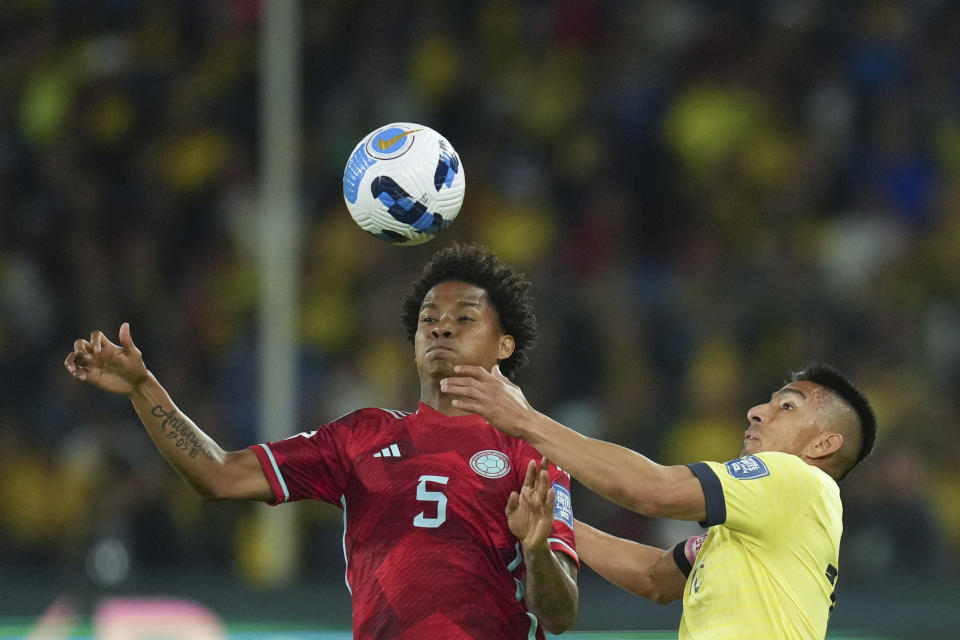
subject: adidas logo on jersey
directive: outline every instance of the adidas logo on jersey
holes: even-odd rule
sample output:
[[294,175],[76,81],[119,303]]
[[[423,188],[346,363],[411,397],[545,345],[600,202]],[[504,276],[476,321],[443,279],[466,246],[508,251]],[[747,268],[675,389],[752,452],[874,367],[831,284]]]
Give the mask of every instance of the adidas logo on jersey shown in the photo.
[[398,445],[394,443],[382,449],[378,452],[373,455],[374,458],[387,458],[391,457],[400,458],[401,454],[399,450]]

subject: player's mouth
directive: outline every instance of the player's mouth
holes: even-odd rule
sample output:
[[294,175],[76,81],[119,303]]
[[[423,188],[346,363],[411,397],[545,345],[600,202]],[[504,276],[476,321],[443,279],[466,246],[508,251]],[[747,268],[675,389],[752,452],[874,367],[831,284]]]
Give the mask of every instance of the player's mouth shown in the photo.
[[760,441],[758,437],[748,431],[744,435],[744,447],[750,442],[758,442]]
[[440,344],[436,344],[427,348],[426,352],[427,354],[438,351],[446,351],[453,352],[452,348],[448,346]]

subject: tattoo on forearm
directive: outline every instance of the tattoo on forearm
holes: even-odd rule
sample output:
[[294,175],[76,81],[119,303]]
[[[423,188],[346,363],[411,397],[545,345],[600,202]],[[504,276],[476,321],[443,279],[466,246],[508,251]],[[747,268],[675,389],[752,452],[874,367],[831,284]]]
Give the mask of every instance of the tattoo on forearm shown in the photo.
[[167,439],[174,441],[176,448],[184,452],[191,458],[196,458],[200,453],[210,460],[214,457],[207,444],[203,442],[189,422],[176,411],[165,412],[161,405],[155,405],[151,410],[151,415],[162,419],[161,427],[165,433]]

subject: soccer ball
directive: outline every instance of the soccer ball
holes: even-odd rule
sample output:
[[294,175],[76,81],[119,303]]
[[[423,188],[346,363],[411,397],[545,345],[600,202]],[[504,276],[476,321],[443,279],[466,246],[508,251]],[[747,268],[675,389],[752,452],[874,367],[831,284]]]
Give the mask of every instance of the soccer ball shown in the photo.
[[349,213],[360,227],[384,241],[402,245],[417,245],[431,240],[441,231],[449,226],[457,216],[464,198],[465,182],[464,169],[454,148],[441,134],[426,126],[412,123],[398,122],[380,127],[363,138],[350,155],[343,175],[343,195]]

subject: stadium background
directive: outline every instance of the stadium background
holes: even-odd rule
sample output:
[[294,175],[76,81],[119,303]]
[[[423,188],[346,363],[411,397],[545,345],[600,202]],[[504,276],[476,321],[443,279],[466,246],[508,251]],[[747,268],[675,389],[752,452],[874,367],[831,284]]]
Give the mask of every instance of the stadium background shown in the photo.
[[[431,252],[456,239],[484,242],[532,278],[543,339],[519,380],[534,405],[572,426],[672,463],[736,456],[748,407],[763,400],[791,370],[815,359],[833,362],[864,387],[876,404],[881,428],[876,454],[842,484],[846,526],[832,636],[953,637],[960,618],[960,443],[960,6],[945,1],[597,2],[303,2],[301,195],[297,432],[367,404],[410,410],[419,395],[411,352],[399,331],[399,302]],[[0,598],[1,635],[22,635],[55,600],[83,626],[109,598],[162,597],[202,605],[247,638],[259,631],[349,629],[338,510],[324,505],[287,505],[297,536],[295,573],[280,576],[264,552],[263,506],[247,504],[200,505],[151,447],[127,402],[72,382],[60,365],[74,339],[97,327],[112,336],[128,320],[149,365],[187,413],[228,449],[261,441],[256,418],[258,285],[255,224],[258,165],[258,1],[5,0],[0,6]],[[440,240],[418,248],[392,248],[357,230],[346,214],[340,191],[343,166],[355,142],[374,127],[397,119],[430,124],[455,144],[467,172],[467,197],[458,221]],[[676,629],[680,606],[654,606],[617,591],[584,569],[578,631]],[[633,516],[574,487],[577,517],[624,536],[665,546],[697,527]]]

